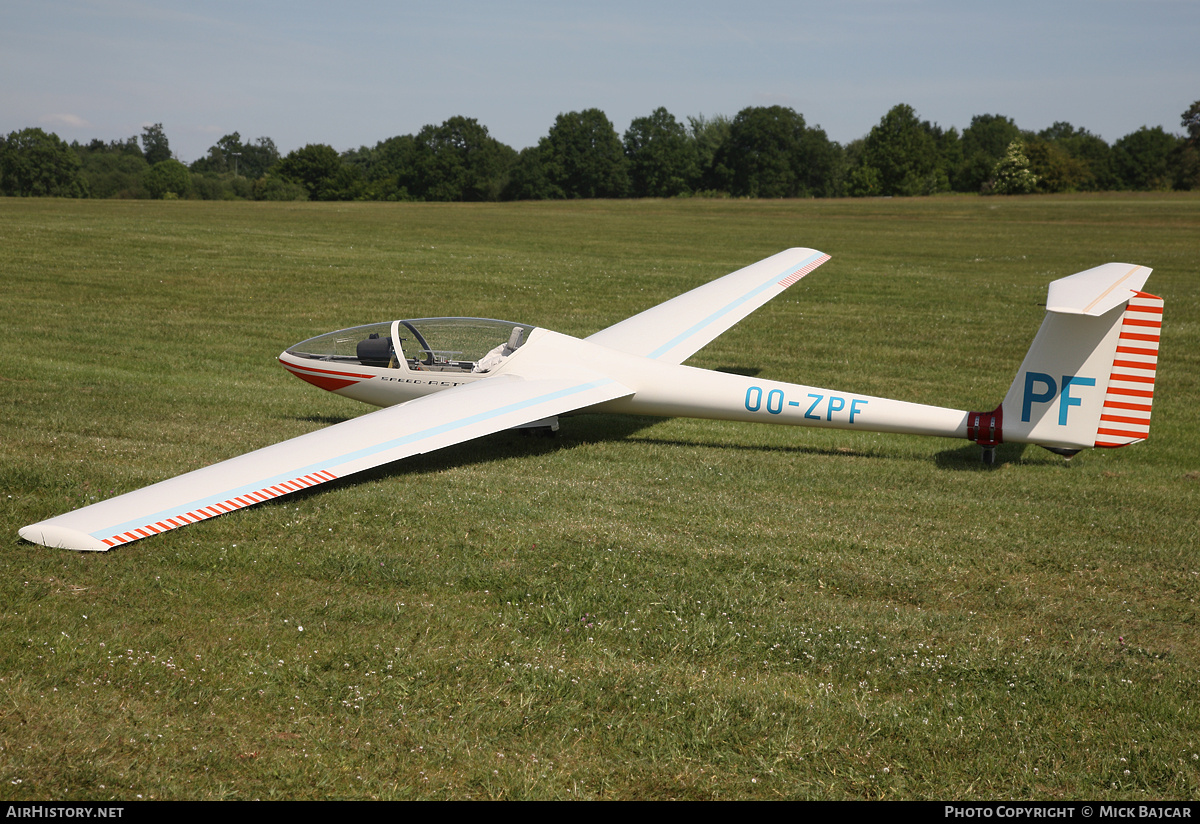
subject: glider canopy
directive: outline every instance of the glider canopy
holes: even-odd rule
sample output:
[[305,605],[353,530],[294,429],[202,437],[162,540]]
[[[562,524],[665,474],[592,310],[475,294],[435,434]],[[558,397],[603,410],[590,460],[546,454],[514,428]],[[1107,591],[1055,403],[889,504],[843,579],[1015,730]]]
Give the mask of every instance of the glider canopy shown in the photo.
[[487,372],[524,343],[532,326],[515,322],[480,318],[449,317],[400,320],[363,325],[320,335],[296,344],[286,351],[293,356],[327,362],[418,371],[463,372]]

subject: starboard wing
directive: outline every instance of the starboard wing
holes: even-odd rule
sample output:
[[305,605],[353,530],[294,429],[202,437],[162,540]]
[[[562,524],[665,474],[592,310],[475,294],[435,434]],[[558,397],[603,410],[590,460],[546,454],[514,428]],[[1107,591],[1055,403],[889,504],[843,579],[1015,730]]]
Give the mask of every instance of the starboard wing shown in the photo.
[[428,452],[482,436],[631,394],[624,385],[583,368],[567,368],[548,378],[528,379],[511,375],[498,375],[377,411],[22,528],[19,535],[29,541],[53,547],[101,551],[410,456]]
[[587,340],[624,353],[638,355],[666,363],[679,364],[718,336],[828,260],[830,256],[809,248],[792,248],[692,290],[592,335]]

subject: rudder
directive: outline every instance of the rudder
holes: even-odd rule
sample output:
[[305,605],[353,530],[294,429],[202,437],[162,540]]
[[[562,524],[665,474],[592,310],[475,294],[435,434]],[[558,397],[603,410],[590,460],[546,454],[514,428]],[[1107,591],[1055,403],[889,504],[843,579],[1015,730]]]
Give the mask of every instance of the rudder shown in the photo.
[[1139,290],[1129,302],[1124,313],[1095,443],[1095,447],[1116,448],[1145,440],[1148,436],[1155,380],[1164,300]]

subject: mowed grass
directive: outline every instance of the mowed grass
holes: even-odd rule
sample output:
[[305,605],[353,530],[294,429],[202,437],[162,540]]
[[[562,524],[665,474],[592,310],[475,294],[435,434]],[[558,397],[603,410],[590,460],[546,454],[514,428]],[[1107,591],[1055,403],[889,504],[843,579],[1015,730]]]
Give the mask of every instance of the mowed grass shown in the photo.
[[[673,201],[473,205],[309,204],[0,200],[0,535],[0,799],[425,798],[1195,798],[1200,792],[1199,526],[1200,197],[1175,195],[785,202]],[[585,416],[565,419],[555,440],[504,433],[96,555],[46,549],[18,539],[20,526],[370,410],[291,378],[274,361],[289,344],[332,329],[399,317],[466,315],[507,318],[583,336],[734,269],[797,244],[828,251],[834,259],[696,355],[689,364],[966,409],[992,409],[1003,396],[1041,320],[1048,281],[1115,259],[1155,267],[1147,288],[1167,300],[1151,440],[1064,460],[1036,447],[1002,446],[990,472],[968,442],[701,421]]]

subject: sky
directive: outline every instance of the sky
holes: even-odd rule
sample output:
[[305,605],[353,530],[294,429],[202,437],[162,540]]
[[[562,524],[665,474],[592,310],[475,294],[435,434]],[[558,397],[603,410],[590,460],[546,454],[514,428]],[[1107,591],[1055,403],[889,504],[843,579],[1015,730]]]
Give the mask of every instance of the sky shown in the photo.
[[906,103],[924,120],[963,130],[977,114],[1002,114],[1034,132],[1064,119],[1112,142],[1146,125],[1181,134],[1180,114],[1200,97],[1200,3],[1196,0],[1008,0],[840,0],[833,2],[734,0],[608,0],[602,3],[452,0],[409,2],[271,0],[5,0],[0,8],[0,134],[37,126],[70,141],[123,139],[161,122],[174,154],[185,163],[200,158],[221,136],[237,131],[245,142],[267,135],[283,153],[310,143],[327,143],[341,152],[419,130],[457,115],[475,118],[497,139],[519,150],[545,137],[559,113],[600,107],[622,135],[632,120],[664,106],[683,123],[689,115],[733,115],[748,106],[787,105],[841,144],[865,136],[895,104]]

